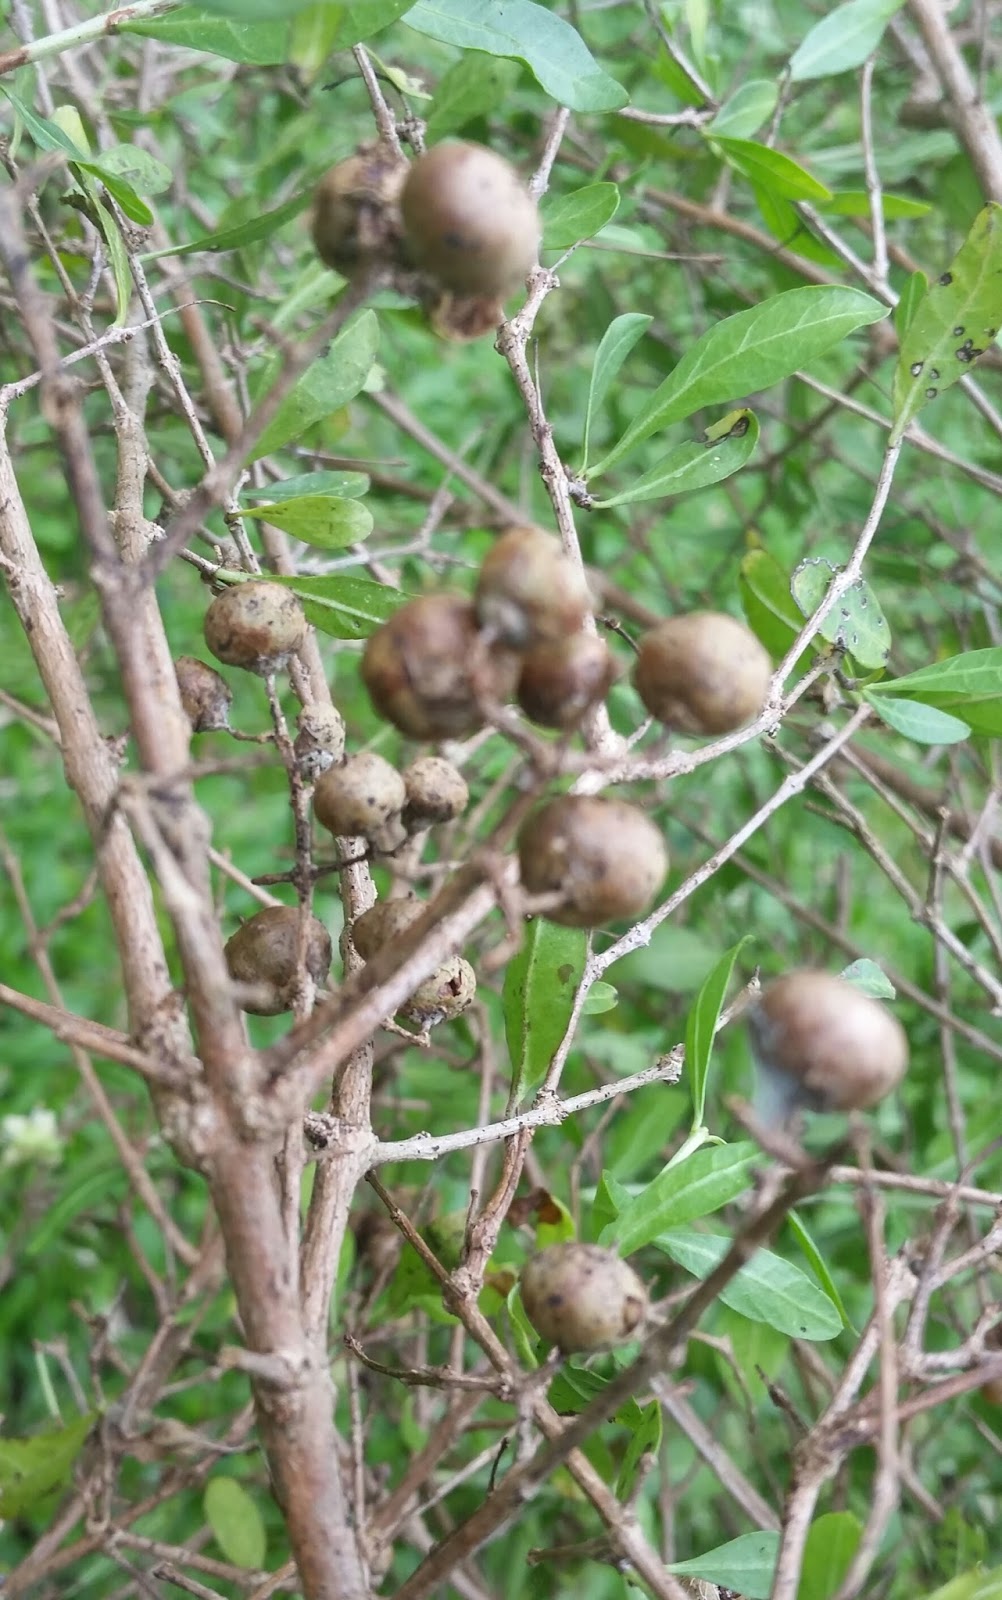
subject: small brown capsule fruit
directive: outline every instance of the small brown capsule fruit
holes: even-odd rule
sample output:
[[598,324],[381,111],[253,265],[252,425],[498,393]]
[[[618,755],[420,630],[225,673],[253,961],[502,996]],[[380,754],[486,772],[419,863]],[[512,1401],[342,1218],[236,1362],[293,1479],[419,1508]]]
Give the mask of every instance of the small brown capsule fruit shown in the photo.
[[458,1016],[469,1007],[476,995],[476,978],[472,966],[463,958],[455,954],[442,963],[415,991],[400,1009],[399,1015],[423,1027],[429,1027]]
[[668,868],[668,853],[661,833],[645,814],[624,801],[604,797],[563,795],[550,800],[526,820],[517,839],[522,883],[530,894],[560,893],[563,902],[543,914],[550,920],[566,926],[591,928],[608,921],[642,914],[662,884]]
[[410,764],[403,775],[407,796],[403,819],[408,831],[416,831],[453,820],[465,810],[469,800],[469,790],[461,773],[451,762],[439,757],[422,757]]
[[336,836],[362,836],[382,852],[398,848],[405,836],[399,817],[407,796],[402,777],[381,755],[364,751],[350,758],[341,765],[328,768],[319,778],[314,789],[313,808],[318,822]]
[[538,643],[523,655],[516,699],[526,715],[542,726],[568,731],[578,727],[588,711],[604,699],[617,674],[615,659],[603,640],[592,634],[578,631],[558,640]]
[[364,960],[369,960],[382,948],[414,922],[426,908],[424,902],[414,898],[378,899],[373,905],[355,919],[350,930],[356,952]]
[[422,296],[422,303],[431,327],[439,336],[452,342],[469,342],[497,330],[499,324],[504,318],[504,301],[496,295],[480,296],[456,295],[447,290],[437,290]]
[[526,1315],[539,1335],[566,1354],[593,1352],[612,1348],[634,1337],[646,1317],[649,1303],[646,1289],[634,1270],[612,1251],[597,1245],[571,1241],[551,1245],[532,1257],[521,1274],[521,1296]]
[[[224,953],[230,976],[237,982],[262,988],[266,991],[261,998],[247,999],[241,1002],[243,1010],[260,1015],[273,1015],[290,1009],[297,975],[297,952],[299,948],[300,911],[297,907],[273,906],[261,910],[245,922],[225,945]],[[308,919],[305,959],[306,970],[318,989],[325,982],[331,966],[332,946],[328,930],[315,916]]]
[[541,233],[538,209],[512,165],[486,147],[464,142],[437,145],[412,162],[400,196],[406,248],[415,264],[448,289],[461,295],[504,296],[524,280],[536,260]]
[[175,660],[174,665],[182,706],[194,733],[223,730],[229,728],[229,710],[233,696],[232,690],[219,673],[199,659],[189,656],[181,656]]
[[479,624],[504,643],[520,651],[544,640],[558,640],[580,629],[590,609],[591,599],[583,573],[565,554],[558,539],[531,526],[513,526],[503,532],[489,551],[481,567],[474,597]]
[[401,234],[399,197],[408,169],[407,162],[386,146],[379,143],[361,150],[332,167],[321,180],[316,191],[312,221],[312,238],[321,261],[350,279],[380,264],[395,265],[399,257]]
[[345,744],[345,726],[340,713],[331,705],[315,702],[307,702],[297,716],[298,731],[293,748],[299,770],[304,779],[311,782],[331,766],[339,763],[343,759]]
[[204,637],[209,650],[222,662],[260,674],[277,671],[303,643],[306,636],[306,621],[300,601],[292,592],[279,585],[261,580],[253,580],[226,588],[212,600],[204,620]]
[[511,697],[517,672],[517,658],[504,651],[487,649],[480,641],[473,604],[461,595],[433,594],[408,601],[369,637],[362,659],[361,675],[376,710],[408,737],[419,740],[458,739],[480,729],[485,723],[480,700],[481,691],[503,701]]
[[797,1108],[843,1111],[869,1108],[893,1090],[903,1078],[908,1062],[908,1043],[899,1021],[884,1006],[848,981],[825,972],[803,970],[791,972],[767,984],[746,1018],[758,1072],[756,1107],[769,1123],[782,1122]]
[[668,727],[689,734],[706,735],[721,734],[740,728],[760,713],[766,702],[772,670],[771,661],[762,644],[744,624],[724,613],[695,612],[671,617],[641,637],[634,672],[634,684],[648,712]]

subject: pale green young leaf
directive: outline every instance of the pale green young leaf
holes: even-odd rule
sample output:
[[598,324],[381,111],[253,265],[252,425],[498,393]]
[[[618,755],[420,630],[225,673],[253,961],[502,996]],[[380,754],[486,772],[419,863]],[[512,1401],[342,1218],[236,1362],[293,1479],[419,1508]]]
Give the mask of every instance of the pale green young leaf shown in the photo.
[[615,318],[606,330],[597,349],[591,375],[584,428],[584,454],[583,473],[587,464],[592,424],[624,362],[653,319],[648,314],[629,312]]
[[523,61],[546,92],[560,104],[579,112],[612,111],[627,103],[628,92],[598,65],[576,29],[554,12],[530,0],[505,0],[503,7],[489,0],[421,0],[404,15],[404,21],[417,31],[451,45]]
[[959,718],[932,705],[891,694],[881,693],[882,685],[876,685],[863,691],[864,698],[872,705],[882,720],[891,728],[917,743],[931,745],[948,745],[962,742],[970,736],[971,726]]
[[810,29],[791,59],[788,69],[793,82],[829,76],[861,66],[877,48],[889,21],[903,4],[905,0],[848,0],[847,4],[838,5]]
[[527,927],[521,948],[507,965],[502,993],[502,1010],[512,1073],[512,1101],[522,1102],[543,1080],[570,1021],[574,998],[587,959],[588,937],[584,930],[562,927],[537,916]]
[[271,503],[308,495],[330,495],[356,499],[367,493],[370,487],[370,480],[367,474],[353,471],[318,470],[285,479],[263,486],[246,486],[241,493],[241,501],[266,500]]
[[808,1534],[797,1593],[797,1600],[830,1600],[838,1592],[856,1553],[862,1534],[862,1526],[858,1518],[849,1511],[827,1512],[813,1522]]
[[215,1476],[207,1483],[203,1498],[204,1514],[216,1541],[226,1558],[236,1566],[247,1569],[260,1569],[264,1567],[267,1551],[266,1531],[256,1500],[236,1479],[228,1476]]
[[287,498],[243,509],[242,515],[261,519],[314,547],[329,550],[340,549],[367,538],[373,527],[373,519],[368,507],[358,500],[323,494],[314,494],[295,498]]
[[614,183],[601,182],[586,186],[551,202],[543,208],[543,248],[549,250],[564,250],[596,234],[615,216],[620,204],[619,190]]
[[23,1516],[53,1491],[69,1483],[72,1467],[94,1422],[94,1413],[87,1413],[63,1427],[47,1429],[28,1438],[0,1437],[0,1516],[11,1519]]
[[753,79],[744,83],[725,100],[706,128],[706,132],[714,137],[725,136],[732,139],[749,139],[769,119],[775,108],[778,92],[776,80],[770,79]]
[[[851,585],[824,617],[819,630],[821,637],[849,653],[857,664],[866,671],[884,668],[892,646],[890,630],[874,592],[862,578]],[[837,570],[823,558],[806,558],[795,570],[791,579],[791,593],[805,619],[813,615],[822,601]]]
[[778,1532],[764,1530],[742,1535],[696,1557],[670,1564],[666,1569],[673,1573],[703,1580],[736,1591],[746,1600],[770,1600],[780,1536]]

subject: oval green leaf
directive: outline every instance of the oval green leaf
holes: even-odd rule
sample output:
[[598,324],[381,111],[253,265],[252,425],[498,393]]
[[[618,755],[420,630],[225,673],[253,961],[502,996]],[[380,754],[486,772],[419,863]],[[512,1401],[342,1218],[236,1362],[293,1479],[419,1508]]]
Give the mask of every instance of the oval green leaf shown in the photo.
[[620,204],[619,190],[614,183],[600,182],[583,187],[568,195],[559,197],[543,209],[543,249],[564,250],[595,235],[615,216]]
[[810,30],[792,57],[789,66],[790,78],[795,82],[829,76],[861,66],[878,47],[889,20],[901,7],[905,0],[849,0],[844,4],[836,7]]
[[205,1489],[203,1507],[206,1519],[220,1548],[228,1560],[241,1568],[255,1570],[263,1568],[267,1550],[266,1533],[259,1509],[254,1499],[235,1478],[219,1476],[210,1480]]
[[243,509],[242,515],[262,519],[314,547],[331,550],[339,549],[367,538],[373,527],[373,519],[368,507],[358,500],[322,494],[313,494]]
[[735,1591],[747,1600],[770,1600],[780,1536],[777,1532],[764,1530],[741,1536],[689,1560],[673,1563],[666,1568],[669,1572],[701,1579]]
[[[720,1292],[721,1301],[750,1320],[762,1322],[791,1337],[816,1341],[834,1338],[842,1331],[842,1317],[833,1302],[802,1270],[771,1251],[760,1249]],[[695,1277],[705,1280],[726,1256],[733,1242],[729,1236],[677,1230],[665,1232],[651,1242]]]
[[881,694],[879,685],[863,691],[864,697],[874,708],[882,720],[891,728],[918,743],[930,745],[947,745],[962,742],[970,736],[971,728],[969,724],[935,706],[893,695]]
[[680,1163],[666,1166],[641,1194],[634,1196],[622,1208],[617,1218],[603,1230],[600,1243],[614,1244],[625,1257],[655,1241],[670,1229],[714,1212],[735,1199],[750,1186],[750,1168],[759,1157],[758,1148],[749,1141],[731,1145],[703,1146]]
[[335,638],[354,639],[365,638],[410,598],[406,594],[369,580],[353,576],[331,574],[327,576],[289,576],[271,575],[269,581],[281,583],[290,588],[302,599],[308,621],[323,632]]
[[722,153],[730,166],[757,185],[792,201],[824,201],[831,198],[831,191],[797,162],[782,152],[748,139],[725,137],[714,134],[711,141]]
[[512,1072],[512,1103],[522,1102],[543,1081],[554,1054],[563,1039],[571,1016],[574,998],[587,959],[588,939],[584,930],[561,927],[537,916],[527,927],[521,949],[507,965],[501,999]]
[[[323,356],[314,361],[281,404],[278,411],[255,445],[250,458],[255,459],[278,450],[285,444],[300,437],[314,423],[338,410],[360,392],[371,370],[377,349],[379,333],[377,318],[371,310],[365,310],[336,337]],[[264,388],[277,377],[281,364],[278,360],[270,369]]]
[[577,31],[561,17],[531,0],[505,0],[503,7],[489,0],[421,0],[404,15],[404,21],[417,31],[450,45],[523,61],[546,92],[560,104],[579,112],[612,111],[627,103],[628,92],[598,65]]
[[671,495],[675,496],[705,488],[725,479],[743,467],[753,454],[759,440],[759,424],[753,412],[743,409],[728,414],[723,423],[727,430],[722,437],[711,439],[710,435],[718,429],[706,429],[704,444],[689,442],[667,452],[657,465],[619,494],[592,502],[597,510]]
[[[821,637],[849,653],[858,665],[869,672],[886,666],[891,646],[890,630],[874,592],[863,579],[854,582],[824,617],[819,628]],[[790,585],[793,598],[805,618],[812,616],[822,601],[837,570],[825,558],[806,558],[794,571]]]
[[843,287],[811,286],[793,289],[768,298],[754,308],[723,319],[703,335],[649,399],[621,439],[590,474],[596,477],[646,437],[704,406],[727,403],[774,384],[840,342],[853,330],[885,318],[888,309],[864,292]]

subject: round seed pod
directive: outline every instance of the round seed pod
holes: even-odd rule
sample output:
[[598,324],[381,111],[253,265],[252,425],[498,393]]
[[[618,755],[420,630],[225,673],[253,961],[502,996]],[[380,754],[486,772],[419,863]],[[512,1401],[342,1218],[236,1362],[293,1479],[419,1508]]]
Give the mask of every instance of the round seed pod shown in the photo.
[[447,958],[414,992],[400,1010],[399,1015],[425,1028],[458,1016],[469,1007],[476,995],[476,979],[473,967],[463,958],[457,955]]
[[224,663],[263,675],[278,670],[305,641],[307,624],[300,601],[292,592],[279,585],[262,580],[253,580],[226,588],[212,600],[204,620],[204,638],[211,653]]
[[408,169],[407,162],[382,143],[364,148],[332,167],[320,181],[315,196],[311,227],[314,245],[322,261],[349,279],[380,264],[394,265],[399,257],[401,234],[399,197]]
[[530,894],[559,893],[563,902],[543,913],[548,919],[568,927],[593,927],[612,920],[641,915],[660,888],[668,869],[668,853],[661,833],[645,814],[624,801],[604,797],[563,795],[550,800],[524,822],[518,838],[522,885]]
[[546,727],[569,731],[577,727],[588,712],[603,699],[617,676],[616,662],[605,641],[592,634],[577,631],[561,639],[537,644],[523,655],[516,696],[519,705],[531,720]]
[[649,1304],[646,1288],[634,1270],[611,1250],[596,1245],[571,1241],[553,1244],[532,1257],[521,1274],[521,1295],[525,1312],[538,1334],[566,1354],[592,1352],[613,1348],[634,1336],[646,1317]]
[[182,706],[194,733],[229,729],[229,710],[234,693],[219,673],[199,659],[189,656],[180,656],[175,660],[174,665]]
[[558,640],[581,629],[592,603],[583,572],[566,556],[557,538],[531,526],[512,526],[499,536],[481,566],[475,593],[475,605],[479,624],[504,643],[520,651],[544,640]]
[[362,659],[361,675],[376,710],[408,737],[418,740],[460,739],[484,726],[478,688],[501,701],[511,697],[517,672],[517,658],[500,650],[487,650],[480,641],[473,604],[461,595],[433,594],[408,601],[369,637]]
[[309,781],[315,780],[321,773],[342,760],[345,747],[345,727],[341,715],[332,705],[316,702],[307,702],[297,716],[298,733],[292,747],[301,775]]
[[899,1022],[884,1006],[841,977],[820,971],[798,970],[771,981],[746,1016],[757,1070],[756,1107],[768,1122],[782,1122],[797,1108],[844,1111],[871,1107],[896,1087],[908,1068],[908,1040]]
[[400,196],[406,249],[414,263],[448,289],[461,295],[504,296],[525,279],[536,260],[541,233],[538,208],[509,162],[482,146],[462,141],[435,146],[412,162]]
[[461,773],[451,762],[439,757],[420,757],[406,768],[403,775],[407,798],[402,820],[410,832],[453,820],[465,810],[469,800],[469,789]]
[[[224,953],[230,975],[236,982],[265,988],[267,997],[242,1000],[242,1009],[257,1015],[273,1015],[291,1009],[293,991],[297,977],[300,913],[298,907],[274,906],[263,909],[248,919],[226,943]],[[311,916],[308,920],[305,960],[306,971],[317,987],[323,986],[330,969],[332,956],[331,938],[323,923]]]
[[364,960],[369,960],[385,945],[412,924],[425,909],[425,903],[415,898],[380,899],[354,920],[351,930],[352,940],[359,956]]
[[387,851],[397,848],[405,836],[399,819],[406,797],[403,778],[381,755],[365,751],[350,758],[341,765],[329,767],[318,779],[313,794],[314,813],[319,823],[336,836],[362,836],[380,850]]
[[634,672],[634,684],[648,712],[668,727],[689,734],[705,735],[722,734],[741,727],[760,713],[766,701],[773,668],[767,652],[751,630],[730,615],[712,612],[694,612],[669,618],[641,637]]

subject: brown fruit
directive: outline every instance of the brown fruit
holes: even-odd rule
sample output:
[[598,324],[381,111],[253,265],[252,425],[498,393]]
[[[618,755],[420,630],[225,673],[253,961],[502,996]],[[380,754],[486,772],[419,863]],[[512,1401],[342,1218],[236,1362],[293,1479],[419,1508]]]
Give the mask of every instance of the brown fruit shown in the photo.
[[219,673],[199,659],[189,656],[181,656],[175,660],[174,665],[182,706],[194,733],[229,729],[229,710],[234,693]]
[[[230,975],[235,982],[262,987],[271,993],[258,998],[242,1000],[242,1009],[257,1015],[273,1015],[291,1009],[297,974],[297,953],[299,946],[300,911],[297,907],[273,906],[261,910],[245,922],[225,945],[224,954]],[[332,954],[331,938],[324,924],[311,915],[308,919],[305,956],[306,971],[317,987],[323,986],[330,969]]]
[[544,640],[558,640],[580,629],[590,609],[591,599],[582,570],[570,560],[555,537],[530,526],[512,526],[500,535],[482,563],[475,591],[475,605],[479,623],[495,637],[515,649],[525,649]]
[[399,256],[401,235],[399,197],[408,169],[406,161],[384,145],[378,144],[361,150],[332,167],[321,180],[316,191],[312,221],[312,238],[321,261],[350,279],[376,266],[395,264]]
[[502,701],[511,697],[517,672],[517,659],[504,651],[487,649],[480,640],[472,602],[459,595],[435,594],[408,601],[368,638],[362,660],[361,675],[376,710],[408,737],[419,740],[459,739],[482,728],[485,720],[480,701],[479,689]]
[[772,671],[770,658],[761,643],[745,625],[729,615],[712,612],[695,612],[669,618],[641,637],[634,673],[634,684],[648,712],[668,727],[689,734],[708,735],[725,733],[741,727],[760,713],[766,703]]
[[525,279],[536,260],[541,233],[538,209],[512,165],[485,147],[463,141],[435,146],[412,162],[400,197],[406,248],[414,263],[449,290],[465,296],[504,296]]
[[654,898],[668,870],[668,853],[661,833],[645,814],[624,801],[604,797],[561,795],[549,801],[526,820],[519,834],[518,848],[523,886],[530,894],[561,893],[562,903],[544,913],[548,919],[568,927],[593,927],[609,921],[640,915]]
[[351,929],[352,941],[359,956],[364,960],[369,960],[384,946],[414,922],[426,908],[424,902],[414,898],[396,898],[378,900],[354,920]]
[[542,642],[532,647],[523,657],[516,698],[526,715],[542,726],[568,731],[577,727],[588,712],[603,699],[617,676],[616,660],[603,640],[592,634],[577,632],[558,640]]
[[472,966],[463,958],[455,954],[442,963],[414,992],[400,1010],[398,1014],[424,1028],[458,1016],[469,1007],[476,995],[476,978]]
[[612,1348],[634,1337],[647,1315],[649,1303],[646,1289],[635,1271],[612,1251],[597,1245],[571,1241],[552,1245],[532,1257],[521,1272],[521,1296],[526,1315],[539,1335],[566,1354],[592,1352]]
[[204,620],[204,637],[209,650],[222,662],[260,674],[277,671],[304,642],[307,626],[301,603],[293,593],[279,585],[262,580],[252,580],[226,588],[212,600]]
[[407,831],[416,831],[453,820],[465,810],[469,800],[469,789],[461,773],[451,762],[439,757],[430,756],[417,759],[403,773],[407,797],[403,818]]
[[403,780],[393,766],[377,753],[363,752],[350,758],[341,765],[329,767],[318,779],[313,793],[313,808],[318,822],[336,836],[363,836],[379,850],[388,851],[397,848],[405,836],[399,817],[407,796]]
[[293,748],[300,774],[309,781],[316,779],[321,773],[342,760],[345,746],[345,726],[339,712],[331,705],[315,702],[305,703],[297,716],[298,731]]
[[884,1006],[841,977],[820,971],[798,970],[769,982],[747,1017],[753,1052],[759,1070],[758,1107],[770,1121],[784,1120],[796,1108],[843,1111],[868,1108],[890,1093],[903,1078],[908,1062],[908,1043],[900,1023]]

